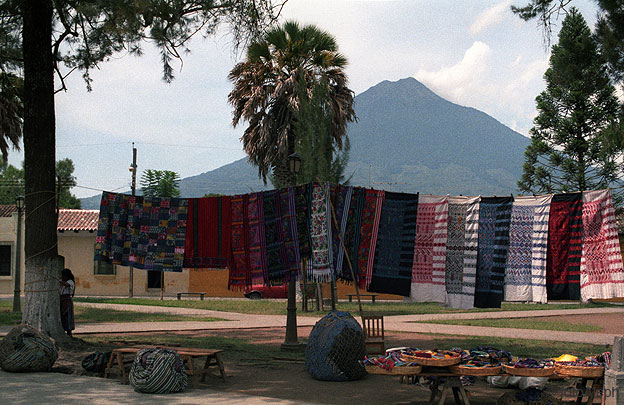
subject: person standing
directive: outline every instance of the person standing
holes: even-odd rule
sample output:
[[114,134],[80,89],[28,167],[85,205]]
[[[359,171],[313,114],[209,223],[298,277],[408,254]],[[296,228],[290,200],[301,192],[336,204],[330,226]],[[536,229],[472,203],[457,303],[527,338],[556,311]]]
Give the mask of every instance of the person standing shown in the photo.
[[74,321],[74,315],[73,298],[75,291],[75,279],[70,269],[64,268],[61,273],[61,278],[59,281],[60,307],[62,325],[68,336],[72,337],[72,332],[75,328]]

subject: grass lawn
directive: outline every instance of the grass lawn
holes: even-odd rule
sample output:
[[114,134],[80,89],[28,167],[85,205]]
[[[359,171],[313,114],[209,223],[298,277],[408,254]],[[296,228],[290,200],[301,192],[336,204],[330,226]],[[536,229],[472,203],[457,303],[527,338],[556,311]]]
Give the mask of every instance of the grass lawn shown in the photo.
[[551,320],[544,320],[537,318],[517,318],[515,319],[487,319],[465,320],[440,320],[424,321],[421,323],[429,323],[459,325],[480,326],[488,327],[511,328],[560,331],[587,332],[601,331],[600,327],[595,325],[570,323],[560,320],[555,321]]
[[[207,322],[224,320],[219,318],[161,314],[155,314],[125,311],[120,311],[104,309],[83,307],[75,305],[75,319],[77,323],[112,323],[143,322],[159,322],[182,321],[196,321]],[[0,302],[0,325],[18,325],[21,321],[21,313],[12,313],[12,302],[8,305],[4,302]]]
[[[253,314],[286,315],[286,302],[282,300],[212,300],[159,300],[144,298],[75,298],[76,302],[110,303],[123,304],[194,308],[220,311]],[[606,303],[568,304],[538,304],[504,303],[501,309],[473,309],[468,311],[450,308],[436,303],[378,302],[374,304],[368,303],[362,303],[363,310],[367,312],[376,312],[388,315],[428,314],[437,313],[480,312],[513,311],[542,310],[589,308],[612,306]],[[337,309],[353,313],[358,313],[358,306],[356,302],[351,303],[341,300],[337,305]],[[324,315],[329,311],[309,312],[302,312],[298,310],[298,316],[313,316]]]

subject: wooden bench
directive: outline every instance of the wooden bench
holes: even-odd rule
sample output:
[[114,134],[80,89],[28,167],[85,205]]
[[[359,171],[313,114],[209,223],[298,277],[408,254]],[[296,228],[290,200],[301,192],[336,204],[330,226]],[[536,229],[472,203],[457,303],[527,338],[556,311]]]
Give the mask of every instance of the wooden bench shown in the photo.
[[[373,304],[375,303],[376,297],[379,294],[362,294],[361,292],[360,297],[370,297]],[[347,294],[347,296],[349,300],[349,302],[352,302],[352,298],[358,295],[356,294]]]
[[[186,367],[185,371],[191,378],[193,388],[197,388],[198,382],[198,377],[201,376],[201,382],[205,381],[206,375],[210,370],[211,367],[218,367],[221,377],[225,382],[225,373],[224,366],[220,357],[222,350],[187,348],[169,347],[157,346],[167,349],[175,351],[179,354]],[[117,374],[122,375],[122,384],[128,384],[128,371],[139,350],[153,346],[135,346],[129,347],[114,349],[105,370],[104,377],[106,378],[111,374]],[[193,359],[200,359],[205,356],[205,362],[203,368],[195,368],[193,364]]]
[[187,292],[183,292],[181,293],[177,293],[177,300],[180,300],[182,296],[182,295],[193,296],[199,296],[201,300],[204,300],[204,296],[206,293]]

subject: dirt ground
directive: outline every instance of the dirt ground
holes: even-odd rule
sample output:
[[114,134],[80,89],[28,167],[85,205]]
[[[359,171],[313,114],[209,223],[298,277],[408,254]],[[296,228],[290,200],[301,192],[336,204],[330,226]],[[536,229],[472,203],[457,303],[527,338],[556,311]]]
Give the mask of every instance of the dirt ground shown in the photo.
[[[426,385],[401,383],[399,377],[375,375],[369,375],[362,380],[349,382],[325,382],[312,379],[306,371],[303,361],[274,361],[263,364],[243,359],[228,361],[225,355],[227,377],[225,382],[216,375],[211,375],[198,389],[210,389],[219,391],[263,396],[296,401],[330,404],[358,403],[362,405],[371,404],[428,404],[430,392]],[[278,345],[282,343],[284,338],[284,328],[271,328],[268,329],[178,332],[190,336],[204,336],[217,335],[243,339],[252,343]],[[70,349],[61,349],[59,359],[56,364],[56,370],[60,372],[97,376],[86,372],[80,366],[82,358],[98,348],[86,343],[78,343]],[[474,384],[466,387],[472,404],[495,404],[497,399],[506,393],[515,391],[515,389],[490,388],[484,379],[476,379]],[[432,345],[434,336],[411,333],[389,333],[385,336],[390,345],[397,346],[427,347]],[[546,391],[556,397],[565,399],[567,404],[575,398],[574,380],[555,380],[548,383]],[[311,328],[299,328],[299,337],[306,340],[311,330]],[[447,398],[447,403],[453,403],[453,395]],[[156,342],[159,335],[153,334]]]
[[621,334],[624,330],[624,316],[621,314],[606,314],[602,315],[590,314],[585,315],[563,316],[555,316],[535,318],[536,319],[547,321],[563,321],[574,324],[586,324],[598,326],[601,329],[594,332],[599,333]]

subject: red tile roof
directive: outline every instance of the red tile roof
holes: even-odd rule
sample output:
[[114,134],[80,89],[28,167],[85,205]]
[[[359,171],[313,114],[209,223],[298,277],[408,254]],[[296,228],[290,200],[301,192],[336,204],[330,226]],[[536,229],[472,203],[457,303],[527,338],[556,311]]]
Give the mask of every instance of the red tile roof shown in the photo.
[[11,217],[13,213],[17,212],[17,209],[15,205],[0,205],[0,217]]
[[99,210],[64,209],[61,209],[59,213],[58,226],[58,231],[97,231],[98,225]]

